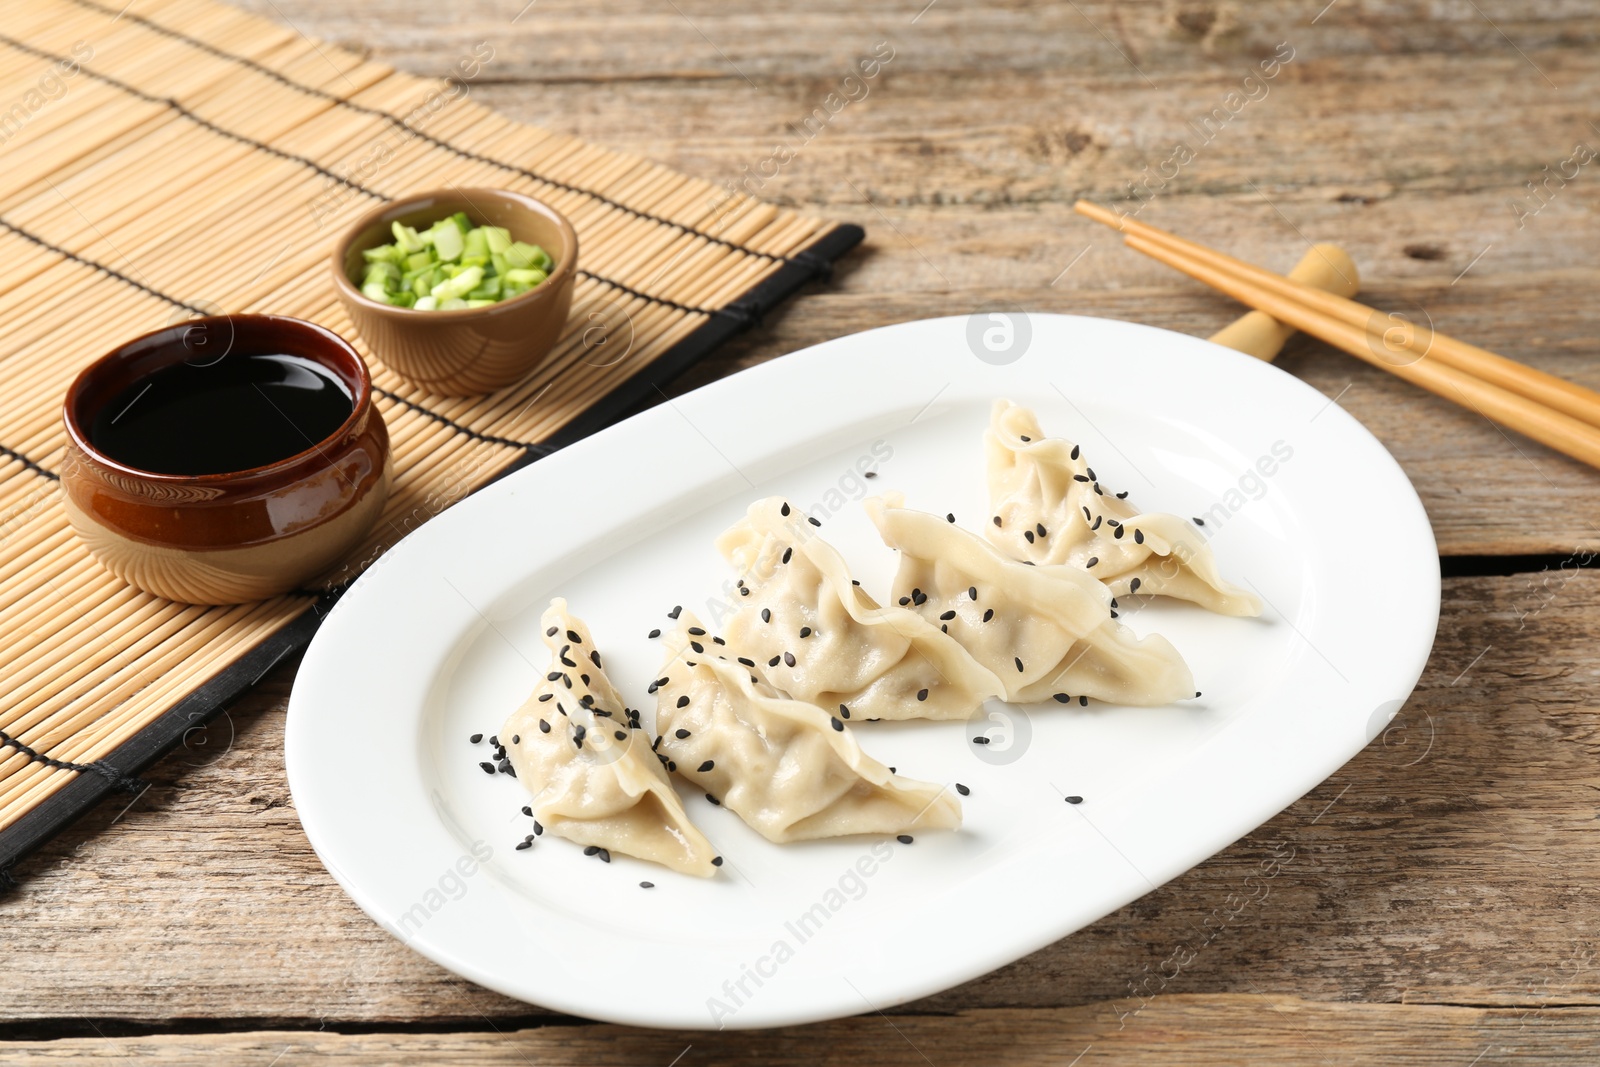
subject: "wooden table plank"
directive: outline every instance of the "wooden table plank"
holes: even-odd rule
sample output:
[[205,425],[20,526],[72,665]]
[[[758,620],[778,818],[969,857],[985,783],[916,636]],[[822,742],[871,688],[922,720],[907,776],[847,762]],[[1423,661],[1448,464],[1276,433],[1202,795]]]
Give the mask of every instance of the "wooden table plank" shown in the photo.
[[410,1034],[265,1031],[213,1035],[129,1036],[10,1042],[0,1048],[0,1064],[87,1063],[153,1060],[169,1066],[319,1062],[343,1067],[438,1062],[503,1067],[658,1067],[680,1063],[703,1067],[736,1064],[908,1067],[982,1065],[1117,1067],[1169,1060],[1193,1067],[1233,1067],[1242,1062],[1265,1062],[1280,1067],[1403,1067],[1424,1064],[1515,1063],[1531,1067],[1584,1061],[1600,1043],[1600,1008],[1499,1008],[1320,1003],[1283,995],[1174,995],[1153,1000],[1138,1017],[1123,1017],[1099,1005],[1080,1008],[964,1011],[938,1016],[861,1017],[825,1024],[760,1032],[671,1032],[596,1025]]
[[[1600,629],[1600,573],[1581,570],[1537,586],[1526,576],[1448,580],[1440,638],[1419,690],[1395,728],[1287,811],[1195,870],[1075,935],[974,982],[906,1007],[911,1012],[1096,1005],[1127,1012],[1156,991],[1166,994],[1291,994],[1312,1000],[1504,1006],[1600,1004],[1600,865],[1594,641]],[[280,669],[214,728],[158,767],[152,789],[121,813],[110,804],[21,868],[22,890],[5,903],[7,966],[0,969],[0,1021],[15,1026],[81,1017],[154,1026],[239,1016],[260,1027],[375,1024],[504,1025],[545,1017],[540,1010],[477,988],[414,954],[362,914],[325,873],[303,836],[284,781],[280,740],[290,667]]]

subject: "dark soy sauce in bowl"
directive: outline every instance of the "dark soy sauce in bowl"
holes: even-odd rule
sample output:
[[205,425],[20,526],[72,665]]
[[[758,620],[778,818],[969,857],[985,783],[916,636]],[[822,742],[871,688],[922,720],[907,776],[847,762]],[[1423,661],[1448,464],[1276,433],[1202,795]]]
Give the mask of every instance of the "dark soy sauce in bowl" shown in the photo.
[[208,364],[182,362],[158,370],[131,383],[102,407],[89,428],[89,442],[104,455],[128,467],[159,474],[191,476],[233,473],[270,465],[311,449],[332,435],[352,414],[355,402],[344,383],[319,363],[300,356],[275,353],[229,354]]

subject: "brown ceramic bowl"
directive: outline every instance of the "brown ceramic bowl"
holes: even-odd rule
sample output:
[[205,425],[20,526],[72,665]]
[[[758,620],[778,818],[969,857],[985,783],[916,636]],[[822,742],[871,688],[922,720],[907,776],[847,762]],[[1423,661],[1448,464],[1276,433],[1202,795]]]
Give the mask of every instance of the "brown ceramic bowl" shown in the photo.
[[[453,189],[424,193],[374,208],[355,222],[333,251],[331,266],[335,288],[355,327],[377,358],[407,381],[437,394],[458,396],[483,394],[516,382],[534,369],[556,344],[566,323],[575,284],[578,243],[574,227],[553,208],[524,194],[492,189]],[[358,283],[364,267],[362,251],[393,241],[391,225],[396,222],[422,229],[461,210],[477,225],[495,225],[509,230],[513,239],[540,245],[556,260],[548,279],[532,290],[488,307],[444,311],[419,311],[376,302],[361,294]]]
[[[85,368],[71,384],[63,408],[67,444],[62,473],[67,515],[78,537],[109,570],[136,588],[173,600],[198,604],[239,604],[292,590],[329,569],[363,539],[383,509],[390,483],[389,438],[382,415],[372,405],[369,372],[354,347],[332,332],[309,322],[269,315],[233,315],[187,321],[130,341]],[[224,474],[178,475],[149,472],[120,463],[92,445],[89,430],[105,406],[150,373],[196,357],[196,337],[225,346],[226,357],[280,352],[312,360],[332,373],[354,400],[353,412],[332,434],[296,455],[253,469]]]

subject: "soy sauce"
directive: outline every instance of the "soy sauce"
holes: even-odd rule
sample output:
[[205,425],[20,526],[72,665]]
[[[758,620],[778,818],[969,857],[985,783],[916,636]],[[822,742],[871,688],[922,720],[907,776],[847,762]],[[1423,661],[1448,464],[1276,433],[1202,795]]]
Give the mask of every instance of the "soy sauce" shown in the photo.
[[237,472],[271,464],[308,450],[331,435],[352,413],[355,403],[343,383],[319,363],[293,354],[230,354],[207,365],[184,362],[169,366],[138,380],[109,401],[95,417],[89,430],[90,443],[100,452],[127,466],[154,473],[188,476]]

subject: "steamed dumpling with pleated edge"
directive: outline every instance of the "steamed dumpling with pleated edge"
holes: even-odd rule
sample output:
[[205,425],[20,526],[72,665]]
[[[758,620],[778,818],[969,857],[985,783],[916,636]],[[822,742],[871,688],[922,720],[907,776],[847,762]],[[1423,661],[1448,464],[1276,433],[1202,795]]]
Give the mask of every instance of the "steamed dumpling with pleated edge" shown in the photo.
[[983,528],[988,540],[1013,559],[1041,564],[1066,564],[1087,569],[1118,596],[1135,593],[1184,599],[1227,616],[1258,616],[1262,606],[1257,596],[1222,579],[1213,553],[1200,531],[1187,521],[1173,514],[1141,513],[1120,496],[1105,491],[1077,445],[1064,439],[1045,437],[1033,412],[1004,400],[996,400],[985,442],[991,521]]
[[1171,644],[1158,634],[1140,638],[1113,618],[1111,592],[1081,569],[1066,565],[1034,566],[1008,559],[982,538],[936,515],[904,508],[899,493],[866,499],[863,505],[886,543],[901,554],[892,594],[947,631],[1005,683],[1005,699],[1016,702],[1081,697],[1132,705],[1158,705],[1196,696],[1191,670]]
[[985,699],[1002,694],[1001,682],[958,643],[914,612],[898,606],[882,607],[851,581],[844,559],[818,536],[806,518],[777,496],[752,503],[745,517],[719,537],[716,547],[741,574],[739,606],[724,626],[728,642],[759,662],[767,680],[786,695],[829,709],[845,703],[857,719],[958,719],[967,717]]
[[677,631],[663,638],[670,650],[655,686],[657,698],[658,751],[682,775],[774,843],[860,834],[900,834],[917,830],[956,829],[961,824],[959,799],[945,788],[899,776],[864,752],[845,722],[849,709],[826,710],[782,695],[761,679],[755,660],[716,643],[691,615],[683,614]]
[[684,873],[708,877],[716,872],[717,851],[689,819],[645,733],[638,726],[638,712],[629,710],[606,676],[588,627],[568,612],[566,601],[557,597],[541,618],[545,642],[552,651],[552,664],[527,701],[510,716],[500,734],[517,777],[533,795],[532,814],[551,833],[579,843],[655,862]]

